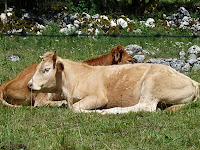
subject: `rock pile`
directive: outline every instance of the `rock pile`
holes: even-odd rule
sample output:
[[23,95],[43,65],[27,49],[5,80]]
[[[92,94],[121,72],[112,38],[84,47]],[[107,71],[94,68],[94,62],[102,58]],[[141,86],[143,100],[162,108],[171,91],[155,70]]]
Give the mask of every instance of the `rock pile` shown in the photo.
[[[127,32],[140,33],[143,31],[140,29],[135,29],[134,26],[137,22],[126,17],[122,15],[117,18],[112,18],[109,16],[101,15],[97,14],[92,16],[86,13],[78,14],[79,13],[71,14],[67,14],[66,12],[62,12],[55,15],[54,16],[54,21],[56,21],[62,29],[60,31],[66,34],[70,33],[72,31],[76,31],[76,33],[81,34],[82,32],[86,32],[90,34],[94,34],[103,33],[108,34],[115,33],[119,33],[121,29],[125,29]],[[163,22],[165,22],[166,26],[172,28],[178,27],[180,29],[187,29],[195,31],[200,31],[200,22],[199,18],[196,19],[191,17],[189,13],[184,7],[180,7],[177,13],[167,17],[164,14],[164,18]],[[145,21],[140,21],[140,23],[141,27],[145,27],[154,28],[160,25],[159,22],[155,22],[154,18],[149,18]],[[47,19],[45,20],[52,21],[52,19],[51,19]],[[44,19],[48,17],[43,18]]]
[[131,44],[131,45],[126,46],[126,50],[129,54],[133,56],[134,60],[138,63],[145,63],[162,64],[170,66],[176,70],[180,72],[188,73],[191,69],[197,71],[195,70],[200,70],[200,47],[196,45],[191,46],[188,50],[179,52],[179,58],[153,58],[146,60],[145,59],[145,55],[150,55],[150,56],[154,55],[153,53],[146,51],[148,50],[143,50],[141,46]]
[[172,15],[165,18],[167,23],[167,26],[172,27],[174,26],[179,28],[180,29],[190,29],[196,31],[200,31],[200,22],[199,18],[196,19],[191,17],[189,13],[184,7],[180,7],[177,13],[176,14],[172,14]]
[[36,32],[40,32],[46,27],[43,25],[43,21],[38,19],[37,17],[30,13],[24,10],[24,9],[16,11],[14,7],[12,8],[8,8],[7,12],[5,13],[1,13],[0,17],[2,25],[1,27],[9,33],[21,33],[23,30],[27,32],[33,32],[38,33]]
[[81,15],[77,13],[73,15],[71,14],[70,14],[67,16],[62,16],[65,17],[58,22],[58,23],[61,28],[63,28],[59,31],[67,34],[73,31],[74,31],[79,34],[86,32],[86,33],[91,34],[98,35],[96,34],[103,33],[110,34],[112,33],[119,32],[121,28],[122,29],[126,29],[128,31],[133,31],[133,29],[134,21],[130,19],[125,17],[126,16],[121,16],[117,19],[112,18],[104,15],[100,15],[98,14],[91,16],[89,14],[83,13]]
[[[113,18],[111,16],[101,15],[97,14],[92,16],[86,13],[78,14],[79,13],[71,14],[68,13],[65,6],[62,11],[55,14],[54,15],[50,14],[44,14],[38,17],[37,17],[30,13],[20,9],[20,13],[16,13],[14,8],[10,8],[7,10],[7,14],[3,13],[0,15],[1,21],[3,25],[7,24],[10,33],[20,32],[24,29],[28,32],[34,32],[41,35],[41,31],[45,28],[45,23],[50,23],[54,22],[61,28],[59,32],[66,34],[74,33],[81,34],[83,33],[88,34],[92,34],[96,35],[100,33],[105,34],[119,34],[121,31],[121,29],[125,30],[128,32],[136,33],[137,34],[142,32],[143,27],[155,28],[161,25],[165,25],[169,28],[173,28],[177,27],[182,30],[185,29],[189,29],[195,31],[200,31],[200,22],[199,18],[196,19],[191,17],[188,11],[184,7],[180,7],[177,13],[167,17],[164,14],[164,20],[160,20],[156,22],[153,18],[149,18],[145,21],[141,21],[139,22],[141,26],[140,29],[134,28],[138,22],[130,19],[124,16],[124,15]],[[158,22],[165,22],[162,24]]]

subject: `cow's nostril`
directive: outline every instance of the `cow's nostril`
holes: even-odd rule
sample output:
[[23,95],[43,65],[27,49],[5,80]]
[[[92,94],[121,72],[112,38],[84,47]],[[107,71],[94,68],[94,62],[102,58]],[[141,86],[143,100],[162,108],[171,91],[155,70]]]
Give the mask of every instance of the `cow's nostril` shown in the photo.
[[28,88],[30,88],[31,89],[33,85],[32,83],[28,83]]

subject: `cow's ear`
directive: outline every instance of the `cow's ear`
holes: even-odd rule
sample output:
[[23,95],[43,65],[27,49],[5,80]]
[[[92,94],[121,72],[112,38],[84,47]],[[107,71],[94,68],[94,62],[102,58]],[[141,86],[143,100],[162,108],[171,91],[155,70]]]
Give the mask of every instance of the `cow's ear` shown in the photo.
[[120,53],[123,53],[124,51],[124,47],[120,45],[118,45],[117,48]]
[[57,58],[56,51],[55,51],[53,55],[53,59],[52,57],[53,61],[53,68],[55,68]]
[[58,71],[61,72],[64,70],[64,66],[63,62],[59,61],[57,61],[56,66]]
[[117,51],[113,48],[111,51],[112,56],[115,56],[116,52]]

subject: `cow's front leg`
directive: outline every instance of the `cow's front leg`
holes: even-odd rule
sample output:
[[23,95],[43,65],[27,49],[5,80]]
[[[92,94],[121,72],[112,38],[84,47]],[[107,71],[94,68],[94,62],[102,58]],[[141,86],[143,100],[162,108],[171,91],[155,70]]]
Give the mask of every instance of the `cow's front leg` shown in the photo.
[[108,102],[108,100],[106,98],[98,96],[88,96],[84,98],[77,102],[72,105],[72,109],[73,111],[78,113],[83,112],[96,112],[95,108],[96,109],[102,107],[104,107]]

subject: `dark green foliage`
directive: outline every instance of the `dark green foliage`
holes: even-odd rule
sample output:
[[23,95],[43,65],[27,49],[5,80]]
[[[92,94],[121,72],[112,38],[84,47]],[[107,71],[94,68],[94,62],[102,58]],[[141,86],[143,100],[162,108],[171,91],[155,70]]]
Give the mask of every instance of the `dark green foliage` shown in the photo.
[[[200,15],[199,6],[199,1],[197,0],[181,1],[183,0],[169,0],[171,1],[165,0],[119,0],[121,1],[113,0],[97,0],[99,1],[93,0],[43,0],[45,1],[34,0],[28,1],[30,0],[8,0],[8,7],[13,6],[15,6],[17,10],[18,9],[25,9],[30,12],[34,13],[35,15],[48,14],[53,14],[57,12],[60,12],[65,6],[67,9],[68,13],[73,13],[77,12],[80,13],[85,12],[93,15],[94,14],[102,14],[121,15],[121,14],[130,16],[134,16],[138,18],[149,17],[154,17],[158,18],[162,17],[163,13],[167,14],[171,13],[176,12],[178,8],[183,7],[184,7],[195,16],[199,16]],[[0,5],[0,11],[2,12],[4,9],[4,4],[1,0]]]

